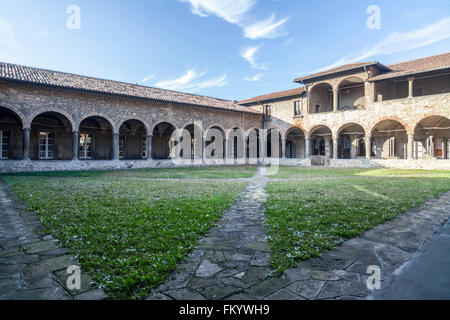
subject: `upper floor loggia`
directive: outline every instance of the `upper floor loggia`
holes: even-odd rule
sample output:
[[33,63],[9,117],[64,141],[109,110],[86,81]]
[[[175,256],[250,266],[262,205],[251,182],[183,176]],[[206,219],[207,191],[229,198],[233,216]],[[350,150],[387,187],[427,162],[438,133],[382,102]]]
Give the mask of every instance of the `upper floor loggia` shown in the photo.
[[409,61],[386,66],[376,61],[356,63],[346,65],[311,75],[295,79],[294,81],[304,86],[306,93],[306,104],[305,113],[312,114],[328,112],[336,112],[350,110],[363,110],[369,105],[379,102],[397,99],[405,99],[440,94],[450,93],[450,53]]

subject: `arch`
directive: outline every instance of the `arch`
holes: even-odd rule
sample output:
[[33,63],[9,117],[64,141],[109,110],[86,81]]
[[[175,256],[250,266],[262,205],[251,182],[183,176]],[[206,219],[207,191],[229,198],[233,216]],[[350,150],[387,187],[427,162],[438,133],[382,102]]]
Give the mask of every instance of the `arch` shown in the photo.
[[329,112],[333,111],[334,99],[333,90],[334,88],[332,84],[328,82],[320,82],[311,87],[309,91],[309,113],[312,114],[316,113]]
[[307,132],[307,137],[311,138],[313,133],[317,130],[318,130],[322,128],[326,128],[327,129],[333,134],[333,132],[330,127],[327,126],[329,125],[322,123],[321,123],[311,126]]
[[305,131],[301,128],[297,126],[294,126],[289,128],[286,132],[285,137],[286,146],[285,150],[285,154],[286,158],[305,158],[306,156],[305,152],[306,144],[306,135]]
[[[204,133],[205,149],[205,159],[224,159],[225,139],[225,130],[222,126],[218,125],[211,125],[206,129]],[[221,133],[219,138],[218,133]]]
[[52,113],[59,114],[65,117],[70,123],[72,130],[76,130],[77,126],[77,123],[73,120],[72,115],[63,110],[62,110],[55,108],[43,108],[33,112],[28,118],[24,124],[24,127],[31,127],[31,124],[35,118],[42,114],[48,113]]
[[[363,126],[357,123],[351,122],[345,124],[339,128],[337,132],[338,142],[338,151],[337,149],[339,159],[353,159],[359,157],[365,157],[366,153],[365,144],[364,139],[366,135],[366,132]],[[364,148],[364,150],[361,149]]]
[[244,161],[246,156],[246,132],[241,127],[237,126],[227,130],[227,152],[226,154],[228,159],[233,159],[236,161]]
[[4,107],[0,107],[0,160],[16,160],[23,159],[24,155],[23,138],[24,138],[23,125],[23,121],[19,114],[18,114],[13,110]]
[[365,82],[365,81],[362,77],[355,75],[351,75],[347,77],[341,79],[336,83],[335,88],[339,88],[344,81],[348,81],[349,79],[356,78],[361,82]]
[[112,129],[112,131],[114,134],[118,134],[119,132],[120,126],[107,115],[103,113],[94,112],[83,115],[84,116],[80,117],[76,127],[79,128],[82,122],[86,120],[87,119],[95,117],[102,118],[108,122]]
[[26,127],[25,126],[26,120],[25,120],[26,118],[21,111],[17,110],[7,107],[0,105],[0,112],[3,110],[4,113],[9,113],[19,120],[22,129],[23,128],[28,128]]
[[393,119],[384,119],[376,124],[371,131],[371,136],[376,146],[375,155],[376,158],[393,159],[407,159],[407,150],[408,132],[406,127],[398,121]]
[[354,133],[356,134],[360,134],[364,135],[366,134],[366,130],[361,124],[354,122],[350,122],[341,126],[337,131],[337,135],[339,135],[344,131],[346,131],[353,128],[362,130],[362,132],[355,131]]
[[220,130],[224,136],[225,137],[226,130],[222,125],[218,124],[213,124],[209,126],[204,130],[204,136],[205,140],[208,133],[211,129],[216,128]]
[[450,159],[450,120],[447,116],[431,115],[424,118],[417,123],[414,129],[413,154],[413,159]]
[[35,112],[30,124],[30,158],[33,160],[71,160],[73,156],[72,139],[72,132],[76,130],[73,126],[73,122],[62,113],[58,111],[45,111],[42,113],[37,113]]
[[124,117],[123,119],[122,117],[118,124],[118,126],[120,131],[120,127],[126,122],[131,121],[135,121],[140,122],[143,126],[148,136],[149,135],[151,134],[150,127],[147,122],[139,118],[135,117],[130,118]]
[[85,117],[79,122],[78,129],[78,156],[80,160],[110,160],[114,158],[113,151],[113,134],[119,134],[120,128],[115,131],[110,119],[104,117],[96,113],[92,113],[92,115]]
[[410,125],[405,121],[396,116],[387,116],[389,117],[384,117],[377,119],[374,123],[370,129],[371,134],[372,133],[375,127],[380,123],[384,121],[394,121],[399,123],[406,129],[407,133],[413,133],[413,132]]
[[151,135],[153,136],[152,141],[152,159],[168,159],[175,158],[175,148],[177,144],[177,137],[174,136],[174,133],[178,135],[178,130],[175,125],[169,122],[164,121],[158,123],[152,127]]
[[143,121],[135,119],[129,119],[122,122],[119,127],[119,159],[134,160],[147,159],[148,156],[147,151],[148,146],[147,141],[149,133],[147,127]]
[[336,86],[337,93],[338,102],[337,100],[338,110],[342,111],[349,110],[360,110],[365,109],[366,104],[365,97],[365,83],[363,79],[357,76],[350,76],[341,80]]
[[180,142],[183,143],[185,138],[190,140],[189,145],[184,146],[189,150],[183,150],[185,149],[180,150],[180,156],[189,159],[202,159],[203,132],[202,131],[201,123],[194,122],[188,124],[181,128],[181,133]]
[[327,125],[319,124],[310,129],[309,133],[311,140],[311,147],[312,149],[310,153],[315,156],[321,156],[332,157],[332,149],[331,144],[332,146],[333,132]]
[[292,126],[290,127],[286,130],[285,131],[283,135],[282,136],[287,140],[288,135],[292,132],[290,131],[300,130],[306,138],[306,130],[303,130],[305,129],[299,126]]

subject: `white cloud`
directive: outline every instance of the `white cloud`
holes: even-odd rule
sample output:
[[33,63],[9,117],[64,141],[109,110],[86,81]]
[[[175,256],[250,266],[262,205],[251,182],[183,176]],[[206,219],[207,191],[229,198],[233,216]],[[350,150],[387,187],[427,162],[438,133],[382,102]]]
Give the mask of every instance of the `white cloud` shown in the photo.
[[246,37],[253,40],[262,38],[273,39],[281,36],[286,35],[286,31],[281,27],[291,18],[285,18],[276,22],[275,14],[271,14],[273,15],[269,19],[259,21],[248,26],[244,27],[244,33]]
[[141,80],[142,83],[146,82],[156,77],[156,74],[154,73],[152,74],[147,76]]
[[256,4],[256,0],[179,0],[182,2],[189,2],[191,5],[191,10],[193,13],[203,17],[211,15],[215,15],[221,18],[230,23],[235,24],[239,24],[243,20],[246,13]]
[[156,86],[166,89],[189,92],[198,92],[204,89],[215,87],[221,87],[227,85],[227,74],[219,77],[202,80],[201,79],[207,72],[200,73],[193,69],[189,69],[181,76],[177,78],[164,81],[157,82]]
[[255,82],[260,81],[263,75],[262,73],[258,74],[257,74],[252,77],[247,77],[243,79],[246,81],[251,82]]
[[247,47],[241,51],[241,57],[248,61],[251,65],[251,67],[255,69],[265,70],[268,68],[264,65],[261,65],[256,62],[256,56],[260,48],[261,47]]
[[328,69],[337,67],[349,63],[361,61],[370,57],[383,55],[387,55],[402,52],[427,46],[446,39],[450,38],[450,17],[447,17],[439,21],[423,28],[404,33],[393,33],[388,36],[377,44],[369,47],[364,50],[346,56],[341,58],[333,64],[324,67],[313,71],[310,73],[320,72]]
[[286,18],[276,21],[274,14],[266,20],[262,20],[255,22],[255,18],[249,15],[248,13],[253,6],[257,3],[257,0],[178,0],[182,2],[189,2],[191,5],[191,11],[195,14],[204,17],[212,15],[219,17],[232,24],[234,24],[242,28],[244,32],[244,36],[253,40],[263,38],[272,39],[286,34],[284,30],[281,28],[290,18]]
[[8,21],[1,19],[0,20],[0,47],[14,47],[14,48],[18,46],[13,28],[13,25],[8,22]]

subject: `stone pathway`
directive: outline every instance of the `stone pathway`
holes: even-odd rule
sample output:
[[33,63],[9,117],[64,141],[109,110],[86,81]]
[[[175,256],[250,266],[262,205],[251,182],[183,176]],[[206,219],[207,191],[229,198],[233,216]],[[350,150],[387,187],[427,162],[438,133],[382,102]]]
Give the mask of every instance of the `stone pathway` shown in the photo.
[[222,299],[227,298],[246,299],[250,298],[240,292],[254,284],[268,278],[268,270],[269,252],[266,234],[264,228],[265,219],[264,210],[264,203],[266,199],[265,186],[268,180],[264,175],[265,168],[258,168],[257,172],[248,185],[241,193],[231,208],[226,211],[218,225],[211,230],[207,237],[201,240],[199,246],[189,258],[187,262],[179,266],[178,270],[169,276],[168,280],[157,288],[149,295],[147,299]]
[[104,291],[93,287],[91,278],[85,273],[81,272],[81,289],[72,291],[67,288],[66,283],[68,276],[67,267],[71,265],[79,265],[55,239],[47,233],[38,218],[32,213],[25,210],[25,206],[10,193],[5,183],[0,180],[0,300],[64,300],[68,299],[89,300],[106,299]]
[[429,200],[422,206],[399,216],[366,232],[358,238],[351,239],[335,250],[326,252],[319,257],[303,261],[280,277],[276,278],[270,277],[270,269],[268,265],[269,251],[264,230],[264,204],[266,197],[264,190],[267,180],[259,171],[231,208],[225,212],[221,221],[200,244],[185,264],[180,265],[177,271],[170,276],[168,280],[150,293],[147,299],[156,300],[176,299],[180,300],[225,299],[268,300],[367,299],[371,293],[367,288],[367,267],[376,265],[380,267],[382,288],[387,278],[411,259],[420,246],[430,238],[437,229],[447,221],[450,213],[450,192],[445,193],[441,197]]

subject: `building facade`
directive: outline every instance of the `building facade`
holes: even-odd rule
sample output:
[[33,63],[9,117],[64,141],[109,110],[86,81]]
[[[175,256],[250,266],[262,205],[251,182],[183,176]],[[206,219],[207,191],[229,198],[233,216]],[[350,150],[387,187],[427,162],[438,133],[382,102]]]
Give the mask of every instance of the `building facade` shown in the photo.
[[[237,102],[34,68],[0,62],[0,172],[161,167],[185,165],[252,163],[249,159],[266,162],[275,157],[283,164],[308,165],[450,169],[450,53],[384,67],[377,61],[353,64],[296,79],[299,88],[265,95]],[[279,139],[279,151],[272,143]],[[179,148],[183,143],[185,147],[181,152]],[[173,161],[181,157],[183,161]]]

